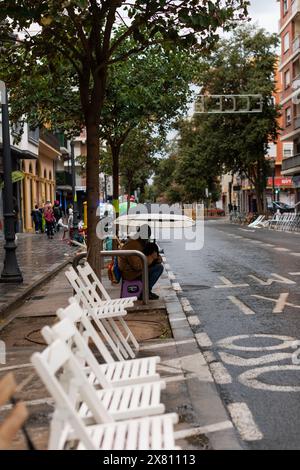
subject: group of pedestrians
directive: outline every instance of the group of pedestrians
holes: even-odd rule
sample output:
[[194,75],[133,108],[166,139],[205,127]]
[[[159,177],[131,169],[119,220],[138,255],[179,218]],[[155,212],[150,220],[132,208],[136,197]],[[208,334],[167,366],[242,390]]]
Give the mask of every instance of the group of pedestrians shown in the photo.
[[54,230],[59,231],[60,221],[62,222],[63,212],[60,206],[59,201],[55,201],[53,206],[50,201],[47,201],[42,208],[36,205],[31,214],[35,227],[35,233],[41,233],[46,232],[48,239],[53,239],[54,235]]

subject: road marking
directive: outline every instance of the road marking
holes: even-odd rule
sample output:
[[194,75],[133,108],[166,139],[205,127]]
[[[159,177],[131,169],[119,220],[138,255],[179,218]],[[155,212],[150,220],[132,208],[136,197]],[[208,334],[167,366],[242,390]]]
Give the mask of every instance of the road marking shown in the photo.
[[265,378],[263,383],[257,378],[261,375],[265,373],[275,372],[282,371],[300,371],[300,366],[294,365],[278,365],[274,366],[269,366],[261,368],[252,369],[241,374],[238,378],[239,382],[248,387],[261,390],[265,390],[277,392],[300,392],[300,386],[294,386],[274,385],[265,383]]
[[237,297],[233,296],[228,296],[228,299],[235,305],[240,309],[240,311],[246,315],[255,315],[255,312],[252,310],[240,300]]
[[182,289],[179,283],[172,283],[172,285],[173,289],[177,292],[182,292]]
[[256,231],[254,230],[249,229],[245,229],[239,228],[239,230],[246,232],[256,233]]
[[263,356],[256,358],[251,358],[247,359],[231,354],[224,352],[219,352],[220,357],[225,364],[243,367],[251,367],[263,364],[269,364],[267,363],[277,362],[285,360],[290,360],[294,353],[283,353],[267,354]]
[[296,257],[300,257],[300,253],[298,253],[290,252],[291,255]]
[[257,426],[255,422],[252,414],[246,403],[233,403],[228,405],[228,409],[232,419],[241,436],[243,440],[248,441],[257,441],[263,439],[263,435]]
[[206,333],[199,333],[195,335],[195,337],[197,342],[200,347],[211,347],[212,345],[212,343],[209,337]]
[[187,317],[188,321],[191,326],[200,326],[201,324],[200,320],[199,319],[196,315],[192,316]]
[[169,279],[171,280],[175,280],[176,278],[174,274],[172,273],[174,272],[169,271],[168,274]]
[[177,440],[184,439],[190,437],[198,435],[202,435],[217,432],[224,431],[228,429],[232,429],[234,427],[233,426],[232,422],[228,420],[228,421],[221,422],[206,426],[188,429],[185,430],[175,431],[174,436],[176,441]]
[[267,243],[264,243],[264,246],[267,247],[274,247],[275,245]]
[[274,250],[282,252],[290,252],[290,250],[286,248],[279,247],[275,247]]
[[293,273],[289,273],[289,275],[294,276],[300,276],[300,272],[295,272]]
[[[262,334],[256,334],[252,335],[241,335],[229,337],[221,340],[217,342],[218,347],[231,350],[242,351],[251,351],[255,352],[266,351],[272,351],[284,349],[288,349],[293,348],[294,344],[297,339],[292,337],[287,336]],[[282,342],[278,345],[258,347],[239,346],[233,343],[237,341],[253,339],[254,338],[263,339],[263,338],[275,340]]]
[[247,240],[255,244],[262,244],[263,242],[259,240],[249,239]]
[[291,285],[295,285],[296,283],[295,281],[289,280],[289,279],[275,273],[271,273],[271,276],[273,276],[266,281],[265,281],[254,275],[249,275],[249,277],[253,279],[261,285],[265,286],[269,286],[273,284],[274,283],[284,284]]
[[216,383],[220,385],[222,385],[232,383],[232,378],[230,374],[229,374],[227,370],[222,363],[218,362],[211,362],[210,365],[211,372],[213,376]]
[[165,264],[165,268],[167,272],[168,271],[171,269],[171,266],[168,264]]
[[274,302],[276,304],[273,310],[274,315],[275,314],[279,313],[283,313],[284,310],[286,306],[292,307],[293,308],[300,309],[300,306],[287,302],[288,296],[289,298],[289,293],[281,293],[278,299],[275,299],[258,295],[252,295],[252,297],[256,297],[257,298]]
[[249,287],[249,284],[233,284],[230,280],[225,277],[221,276],[219,276],[219,279],[225,284],[221,285],[219,285],[213,286],[218,289],[225,288],[234,288]]

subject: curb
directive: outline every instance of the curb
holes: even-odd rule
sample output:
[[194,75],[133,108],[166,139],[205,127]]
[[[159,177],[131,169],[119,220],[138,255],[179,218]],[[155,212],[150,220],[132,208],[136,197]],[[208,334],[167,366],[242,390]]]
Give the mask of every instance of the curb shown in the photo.
[[35,290],[47,281],[53,277],[60,271],[65,268],[68,264],[72,263],[74,256],[70,254],[67,259],[63,263],[55,264],[44,274],[33,278],[30,285],[23,290],[11,301],[6,304],[0,308],[0,332],[11,322],[15,319],[17,315],[13,310],[26,300],[29,295]]
[[[201,346],[199,343],[199,336],[205,335],[201,330],[201,323],[187,299],[180,301],[178,295],[182,294],[182,290],[170,268],[164,255],[163,260],[167,276],[161,277],[160,284],[162,289],[166,288],[165,303],[168,316],[182,370],[182,375],[185,376],[187,371],[195,377],[195,380],[186,380],[186,383],[198,426],[215,429],[215,432],[209,432],[209,439],[214,450],[244,450],[242,442],[225,406],[218,392],[216,384],[206,359],[203,354]],[[225,424],[225,429],[221,427]]]

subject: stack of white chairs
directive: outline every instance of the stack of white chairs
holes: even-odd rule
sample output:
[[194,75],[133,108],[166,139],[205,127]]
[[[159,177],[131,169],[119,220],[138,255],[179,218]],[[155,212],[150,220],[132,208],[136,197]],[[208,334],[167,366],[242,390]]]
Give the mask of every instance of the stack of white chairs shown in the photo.
[[[88,263],[82,268],[78,265],[78,274],[72,266],[65,273],[67,278],[75,292],[75,297],[80,306],[86,310],[107,342],[112,352],[118,360],[130,358],[134,358],[139,349],[139,345],[130,329],[123,318],[127,315],[127,309],[135,304],[136,297],[124,299],[111,299],[104,287],[97,277]],[[100,291],[105,298],[101,298]]]
[[[132,334],[123,335],[122,340],[116,330],[115,317],[124,321],[123,317],[126,313],[125,307],[132,304],[132,300],[119,299],[112,301],[88,265],[80,271],[80,277],[75,277],[73,270],[69,270],[67,276],[74,287],[76,279],[76,296],[69,300],[69,307],[57,310],[58,323],[51,327],[46,326],[41,330],[48,346],[43,352],[33,354],[31,360],[44,384],[54,400],[55,408],[50,428],[49,449],[128,450],[178,450],[175,441],[174,426],[178,421],[178,417],[175,413],[164,414],[165,408],[161,401],[161,392],[165,387],[165,383],[161,379],[156,367],[160,360],[159,356],[143,358],[128,358],[128,352],[131,348]],[[112,343],[117,347],[118,355],[107,339],[107,334],[112,330],[118,340]],[[98,295],[96,287],[101,290],[104,300]]]

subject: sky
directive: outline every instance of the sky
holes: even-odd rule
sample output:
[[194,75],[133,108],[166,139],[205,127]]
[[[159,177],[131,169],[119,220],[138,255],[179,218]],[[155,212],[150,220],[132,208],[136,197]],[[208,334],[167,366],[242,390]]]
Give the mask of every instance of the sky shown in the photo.
[[278,25],[280,14],[280,3],[276,0],[251,0],[251,5],[249,9],[250,16],[254,22],[258,22],[259,26],[264,27],[267,31],[272,32],[278,32]]

